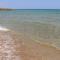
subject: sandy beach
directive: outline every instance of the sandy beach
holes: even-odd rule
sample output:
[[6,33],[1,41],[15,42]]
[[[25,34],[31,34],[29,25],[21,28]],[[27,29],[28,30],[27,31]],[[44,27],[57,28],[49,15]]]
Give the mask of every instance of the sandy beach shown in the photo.
[[47,45],[38,43],[32,40],[29,40],[29,38],[24,37],[23,34],[17,34],[16,32],[12,31],[7,31],[9,32],[5,31],[0,31],[0,60],[60,60],[60,50],[59,50],[54,47]]

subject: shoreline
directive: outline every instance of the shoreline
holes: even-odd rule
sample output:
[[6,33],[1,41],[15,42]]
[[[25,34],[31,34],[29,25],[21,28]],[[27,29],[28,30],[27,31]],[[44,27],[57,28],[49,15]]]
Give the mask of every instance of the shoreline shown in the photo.
[[[40,37],[40,39],[35,39],[35,37],[32,37],[32,38],[30,36],[25,36],[25,37],[28,37],[29,39],[31,38],[31,40],[34,40],[36,43],[40,43],[40,44],[46,44],[46,45],[50,45],[50,46],[54,47],[60,50],[60,47],[58,47],[58,45],[57,46],[55,45],[56,43],[55,42],[50,42],[50,41],[48,41],[48,39],[45,39],[42,37],[42,38]],[[23,31],[22,33],[21,32],[15,31],[10,29],[3,26],[0,26],[0,31],[2,31],[2,32],[10,32],[11,31],[11,32],[13,31],[16,32],[19,35],[20,32],[23,35],[26,34],[28,32],[24,33]],[[59,41],[59,40],[53,38],[56,41],[56,40]],[[46,40],[45,42],[44,40]],[[32,24],[31,24],[32,25]],[[25,25],[24,26],[25,26]],[[28,26],[28,25],[27,25]],[[30,38],[29,38],[30,37]],[[58,43],[58,42],[57,43]]]
[[[42,41],[36,40],[38,39],[34,40],[36,39],[30,39],[33,41],[37,43],[41,43],[39,44],[50,46],[59,50],[60,50],[60,47],[58,47],[55,45],[53,45],[57,43],[48,42],[44,42],[43,39],[44,38],[39,39]],[[0,26],[0,32],[12,32],[13,34],[13,32],[19,35],[20,35],[18,32],[5,27]],[[21,34],[23,35],[22,32]]]
[[4,8],[0,8],[0,11],[11,11],[16,10],[16,9]]

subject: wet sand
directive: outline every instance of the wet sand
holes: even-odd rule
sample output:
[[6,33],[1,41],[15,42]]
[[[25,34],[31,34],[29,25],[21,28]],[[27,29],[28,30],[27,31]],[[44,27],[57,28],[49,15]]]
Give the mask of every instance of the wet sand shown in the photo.
[[39,43],[32,40],[27,37],[23,37],[25,36],[22,34],[17,34],[16,32],[10,31],[6,32],[0,31],[0,60],[60,60],[60,50],[59,50],[54,47],[48,45],[42,44]]

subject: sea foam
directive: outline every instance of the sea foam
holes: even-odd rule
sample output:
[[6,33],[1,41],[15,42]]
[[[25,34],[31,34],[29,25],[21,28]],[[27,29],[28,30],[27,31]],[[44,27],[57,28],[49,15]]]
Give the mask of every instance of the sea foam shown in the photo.
[[9,29],[4,27],[0,26],[0,31],[11,31]]

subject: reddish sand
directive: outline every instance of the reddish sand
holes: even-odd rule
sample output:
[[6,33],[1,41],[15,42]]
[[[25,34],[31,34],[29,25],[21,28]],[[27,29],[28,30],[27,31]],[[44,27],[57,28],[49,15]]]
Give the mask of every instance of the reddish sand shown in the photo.
[[14,33],[16,32],[0,32],[0,60],[60,60],[60,50],[58,50],[55,48],[51,46],[46,45],[38,43],[32,40],[28,40],[30,39],[24,37],[24,36],[20,34],[21,35]]

